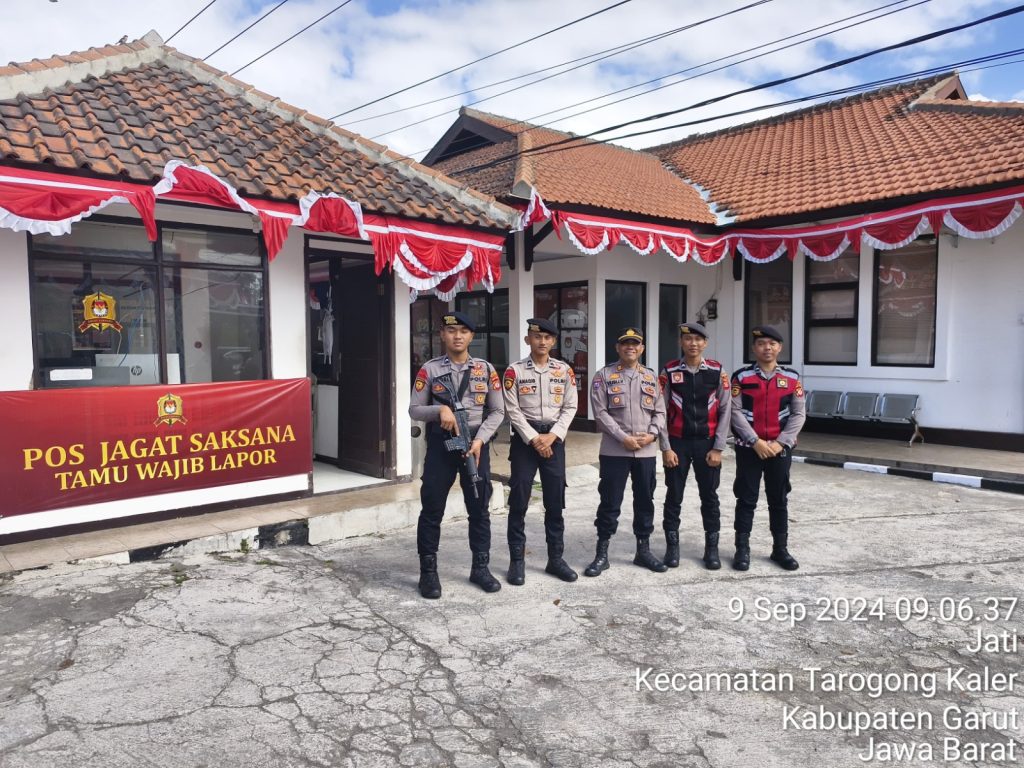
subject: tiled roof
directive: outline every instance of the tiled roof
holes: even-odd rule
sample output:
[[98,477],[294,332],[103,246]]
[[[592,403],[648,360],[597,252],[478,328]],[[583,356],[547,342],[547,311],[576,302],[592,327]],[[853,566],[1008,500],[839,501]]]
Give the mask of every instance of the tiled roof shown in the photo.
[[891,87],[705,135],[696,136],[647,150],[667,162],[678,174],[708,190],[711,202],[742,222],[781,217],[871,203],[1024,180],[1024,104],[968,102],[956,75],[946,75]]
[[[557,151],[527,151],[574,137],[570,134],[470,109],[463,108],[460,115],[482,121],[509,134],[509,140],[436,162],[435,167],[461,181],[501,199],[511,197],[514,187],[528,185],[535,188],[546,202],[592,206],[620,212],[699,223],[715,223],[715,218],[695,188],[666,169],[657,157],[618,146],[582,139],[559,146]],[[507,156],[518,152],[517,157],[490,167],[462,172]]]
[[0,163],[18,163],[150,183],[158,178],[169,159],[204,165],[247,196],[294,201],[311,189],[334,192],[358,201],[367,211],[467,225],[507,228],[515,213],[490,197],[359,136],[284,103],[171,48],[152,33],[142,40],[0,68]]

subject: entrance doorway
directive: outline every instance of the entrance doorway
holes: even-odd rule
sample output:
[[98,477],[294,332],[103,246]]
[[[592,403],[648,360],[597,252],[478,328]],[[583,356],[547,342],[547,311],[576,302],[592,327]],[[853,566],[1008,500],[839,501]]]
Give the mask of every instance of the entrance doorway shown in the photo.
[[311,375],[315,378],[314,407],[314,451],[317,460],[348,471],[379,478],[395,478],[394,433],[394,382],[391,362],[393,343],[393,292],[390,281],[375,274],[372,254],[355,253],[307,244],[306,252],[309,292],[309,360]]

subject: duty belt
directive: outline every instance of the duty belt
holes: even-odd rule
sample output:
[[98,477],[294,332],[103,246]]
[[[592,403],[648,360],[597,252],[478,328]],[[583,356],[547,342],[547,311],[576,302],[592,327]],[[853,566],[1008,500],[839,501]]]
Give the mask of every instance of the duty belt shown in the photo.
[[[554,426],[554,422],[542,422],[528,421],[529,426],[539,434],[546,434],[550,433]],[[517,435],[521,436],[519,432],[513,426],[513,430]]]

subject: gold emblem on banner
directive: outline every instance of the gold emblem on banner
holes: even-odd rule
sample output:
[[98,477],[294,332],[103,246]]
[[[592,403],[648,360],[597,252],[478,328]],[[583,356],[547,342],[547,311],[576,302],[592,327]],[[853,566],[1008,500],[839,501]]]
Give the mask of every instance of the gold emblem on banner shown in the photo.
[[83,333],[90,328],[100,330],[111,328],[119,332],[123,331],[121,326],[116,319],[116,299],[109,295],[101,292],[97,292],[87,295],[82,299],[83,305],[84,320],[79,326],[79,331]]
[[172,425],[177,422],[188,423],[183,414],[183,402],[181,397],[169,393],[159,398],[157,403],[158,417],[154,424],[155,425],[162,423]]

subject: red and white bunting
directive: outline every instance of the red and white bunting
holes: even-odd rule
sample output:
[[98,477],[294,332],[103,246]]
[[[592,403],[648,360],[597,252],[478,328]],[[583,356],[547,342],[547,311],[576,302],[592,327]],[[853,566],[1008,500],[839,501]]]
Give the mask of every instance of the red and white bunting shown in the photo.
[[247,199],[207,168],[172,160],[165,167],[162,179],[153,187],[138,184],[74,179],[64,175],[0,167],[0,227],[39,234],[60,235],[70,233],[71,225],[114,203],[131,204],[139,212],[151,241],[156,239],[155,203],[158,198],[246,212],[260,219],[263,238],[271,261],[278,255],[293,225],[310,231],[369,241],[374,245],[377,273],[393,268],[414,293],[431,289],[444,299],[465,287],[481,284],[490,292],[499,277],[504,236],[457,227],[379,216],[369,216],[372,226],[367,225],[360,204],[333,193],[308,192],[297,204]]
[[1005,232],[1024,212],[1024,186],[995,191],[940,199],[887,211],[810,227],[754,229],[736,228],[720,235],[700,235],[685,227],[675,227],[555,210],[550,213],[559,237],[563,229],[578,250],[590,256],[623,243],[643,257],[661,249],[681,263],[691,259],[709,267],[738,252],[745,260],[765,264],[783,256],[793,259],[800,253],[815,261],[828,261],[836,258],[851,246],[862,242],[882,250],[901,248],[926,232],[938,233],[944,225],[957,234],[972,239],[989,239]]

